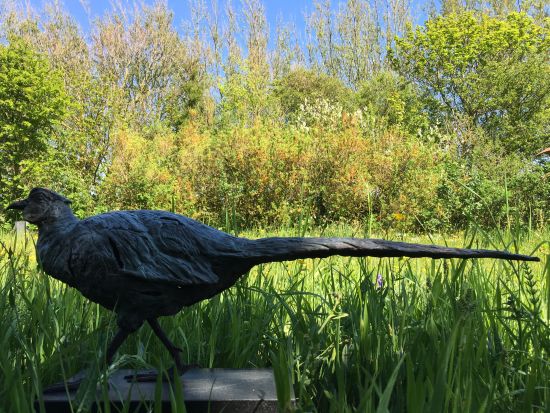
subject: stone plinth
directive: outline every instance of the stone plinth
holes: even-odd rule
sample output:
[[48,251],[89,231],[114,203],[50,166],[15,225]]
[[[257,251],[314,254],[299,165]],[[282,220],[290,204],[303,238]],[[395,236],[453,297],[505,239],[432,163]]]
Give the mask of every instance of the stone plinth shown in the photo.
[[[277,399],[274,375],[272,369],[194,369],[185,373],[181,378],[184,399],[186,407],[188,413],[205,412],[243,413],[250,412],[264,413],[269,412],[277,412]],[[130,411],[147,411],[147,406],[151,407],[159,396],[156,382],[134,382],[126,378],[132,374],[133,370],[119,370],[109,378],[109,398],[112,408],[121,408],[123,402],[130,403]],[[44,394],[44,402],[47,412],[71,412],[70,401],[74,399],[76,392],[61,392]],[[170,396],[176,389],[171,389],[169,383],[163,381],[160,396],[162,411],[171,412]],[[294,402],[294,396],[292,391],[292,402]],[[98,392],[98,400],[102,399]],[[93,410],[98,410],[96,405]]]

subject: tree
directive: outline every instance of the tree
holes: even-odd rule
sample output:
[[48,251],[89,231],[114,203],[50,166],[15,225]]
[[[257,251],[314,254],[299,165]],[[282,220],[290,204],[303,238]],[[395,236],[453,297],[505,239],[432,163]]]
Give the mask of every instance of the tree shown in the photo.
[[362,109],[380,119],[388,126],[399,126],[404,130],[415,136],[429,128],[429,120],[423,109],[423,100],[416,86],[407,81],[402,77],[391,71],[381,71],[370,79],[362,84],[356,95],[357,104]]
[[16,37],[22,39],[26,45],[39,54],[46,57],[51,67],[62,76],[65,91],[71,97],[71,104],[68,108],[63,120],[63,128],[57,128],[56,133],[49,138],[49,156],[43,156],[39,166],[35,162],[26,174],[27,180],[60,190],[66,195],[76,201],[74,205],[83,210],[75,212],[91,213],[94,209],[93,194],[97,194],[102,178],[106,173],[111,149],[111,136],[115,123],[115,104],[119,94],[96,76],[89,46],[76,21],[58,3],[46,6],[40,18],[31,11],[12,9],[5,16],[3,29],[5,38]]
[[133,15],[128,15],[124,10],[97,21],[92,40],[92,54],[95,60],[95,68],[102,82],[120,94],[118,111],[128,124],[136,129],[149,128],[161,123],[177,131],[188,117],[190,109],[196,108],[200,104],[205,87],[205,74],[198,57],[190,53],[194,48],[193,44],[183,40],[173,26],[173,13],[162,2],[157,2],[152,6],[144,6],[140,9],[136,8]]
[[424,26],[409,30],[405,36],[396,40],[396,48],[390,52],[390,59],[395,69],[406,78],[415,83],[432,98],[431,112],[434,117],[451,119],[457,115],[468,118],[474,127],[481,127],[492,140],[503,145],[508,152],[519,152],[530,155],[542,147],[548,139],[548,116],[544,114],[548,109],[550,101],[550,67],[548,63],[550,48],[550,31],[547,24],[543,26],[538,25],[524,13],[511,13],[504,19],[464,12],[457,14],[453,13],[431,19]]
[[319,74],[311,70],[303,69],[296,69],[274,83],[274,94],[279,100],[284,116],[291,117],[299,111],[301,105],[303,105],[307,100],[310,104],[320,100],[325,100],[331,103],[340,103],[344,108],[350,110],[352,91],[348,88],[338,79],[325,74]]
[[[259,0],[242,0],[242,16],[236,13],[231,6],[231,2],[227,2],[226,13],[228,24],[224,34],[227,55],[225,64],[223,66],[225,80],[218,79],[220,92],[219,119],[219,124],[242,124],[251,125],[260,121],[270,119],[273,111],[272,99],[269,92],[271,78],[267,47],[269,38],[269,31],[264,6]],[[246,46],[246,56],[239,45],[238,34],[242,35],[243,42]]]
[[308,37],[307,47],[309,63],[315,70],[340,79],[354,89],[362,82],[383,66],[383,57],[380,45],[382,38],[381,28],[376,13],[376,8],[371,7],[368,1],[362,0],[348,0],[341,3],[338,12],[334,12],[331,0],[316,0],[313,5],[315,10],[305,18],[307,22],[306,28]]
[[0,195],[4,204],[23,195],[22,176],[28,168],[40,163],[47,153],[49,140],[56,126],[62,119],[69,103],[61,76],[50,65],[44,57],[31,50],[21,39],[11,37],[8,45],[0,45]]
[[523,12],[534,18],[539,23],[549,16],[549,5],[548,0],[438,0],[431,5],[434,13],[436,4],[439,3],[439,8],[442,15],[453,13],[457,13],[465,11],[474,11],[491,15],[505,16],[512,12]]

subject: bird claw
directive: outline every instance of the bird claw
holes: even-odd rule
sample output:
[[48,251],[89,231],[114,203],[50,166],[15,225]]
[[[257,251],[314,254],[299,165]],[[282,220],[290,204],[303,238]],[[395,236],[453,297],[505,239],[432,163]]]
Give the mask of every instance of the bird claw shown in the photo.
[[79,387],[82,381],[82,379],[73,381],[67,380],[69,381],[55,383],[44,388],[43,393],[45,394],[49,394],[63,392],[70,392],[78,390]]
[[137,371],[132,374],[128,375],[125,375],[124,378],[127,382],[149,382],[156,381],[158,375],[158,371],[156,370],[144,370],[140,371]]
[[[178,372],[180,376],[184,374],[190,370],[196,369],[200,369],[201,367],[200,365],[196,364],[187,364],[189,365],[184,365],[177,367]],[[172,369],[171,367],[170,372],[173,372],[173,368]]]
[[200,368],[200,366],[196,364],[190,364],[177,367],[172,367],[167,370],[164,375],[163,373],[156,370],[147,370],[137,371],[132,374],[124,376],[124,379],[128,382],[156,382],[160,373],[163,382],[169,381],[171,377],[173,377],[176,371],[179,376],[181,376],[191,369]]
[[44,388],[43,393],[48,394],[62,392],[70,392],[78,390],[79,386],[83,381],[86,376],[88,370],[83,370],[67,380],[61,382],[55,383]]

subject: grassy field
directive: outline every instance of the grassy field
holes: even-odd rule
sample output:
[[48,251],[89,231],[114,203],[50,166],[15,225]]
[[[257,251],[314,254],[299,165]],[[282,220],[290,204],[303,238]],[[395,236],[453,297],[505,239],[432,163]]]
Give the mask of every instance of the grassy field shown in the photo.
[[[524,264],[492,260],[360,259],[335,257],[323,260],[308,260],[259,266],[233,288],[223,294],[160,322],[171,338],[185,349],[184,360],[205,367],[274,367],[282,410],[287,409],[290,385],[295,390],[298,411],[359,412],[550,412],[550,331],[548,319],[550,307],[550,268],[548,234],[532,232],[518,234],[468,234],[451,237],[402,237],[395,234],[382,236],[414,242],[430,242],[486,248],[505,248],[539,256],[543,262]],[[90,380],[80,390],[80,400],[73,409],[88,410],[100,373],[97,359],[115,330],[114,316],[82,298],[79,293],[46,276],[36,266],[32,236],[26,244],[4,233],[0,253],[0,412],[29,412],[42,387],[90,366]],[[168,354],[146,325],[123,345],[114,366],[165,367],[172,364]],[[304,235],[343,236],[363,236],[362,231],[351,227],[334,227],[321,231],[311,231]],[[273,235],[302,235],[298,229],[241,234],[252,238]],[[180,394],[173,395],[175,409],[181,403]]]

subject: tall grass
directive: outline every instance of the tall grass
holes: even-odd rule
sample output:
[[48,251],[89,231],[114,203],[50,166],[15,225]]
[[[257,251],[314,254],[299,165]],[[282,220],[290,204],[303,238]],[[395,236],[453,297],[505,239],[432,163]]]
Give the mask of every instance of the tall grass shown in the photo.
[[[258,266],[232,289],[160,322],[171,338],[185,349],[184,360],[206,367],[274,367],[281,410],[290,409],[290,385],[295,389],[298,411],[361,412],[513,412],[550,411],[550,331],[548,320],[550,305],[550,267],[548,237],[534,232],[487,236],[482,234],[468,234],[463,238],[432,237],[434,242],[461,246],[504,247],[530,254],[534,249],[543,262],[526,264],[490,260],[364,259],[334,257],[326,260],[307,260]],[[69,377],[83,368],[90,368],[90,381],[81,389],[80,402],[73,407],[85,409],[96,396],[96,381],[101,374],[98,359],[115,330],[113,315],[82,298],[79,293],[46,276],[36,265],[32,236],[26,243],[5,234],[0,249],[0,412],[30,412],[44,385]],[[146,325],[123,345],[114,366],[171,366],[170,357]],[[361,236],[361,230],[347,227],[335,227],[307,235]],[[243,234],[250,237],[272,235],[296,235],[308,232],[303,229]],[[400,236],[416,243],[430,240]],[[173,394],[174,403],[181,403],[181,395]]]

